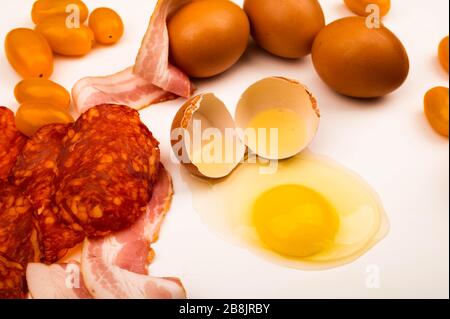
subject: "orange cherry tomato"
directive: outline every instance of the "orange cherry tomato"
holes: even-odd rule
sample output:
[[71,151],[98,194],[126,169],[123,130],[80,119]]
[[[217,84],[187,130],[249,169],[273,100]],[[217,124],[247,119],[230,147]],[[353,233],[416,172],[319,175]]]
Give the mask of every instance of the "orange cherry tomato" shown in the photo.
[[87,19],[89,12],[88,8],[82,1],[76,0],[38,0],[33,5],[31,14],[33,22],[37,25],[46,19],[51,16],[58,15],[67,15],[73,14],[73,18],[79,18],[80,25]]
[[123,34],[124,30],[124,26],[121,18],[113,9],[101,7],[94,10],[91,14],[89,18],[89,26],[94,33],[95,39],[97,43],[104,44],[113,44],[119,41]]
[[16,99],[19,103],[31,102],[46,103],[63,108],[63,109],[68,110],[70,106],[70,94],[65,88],[58,84],[47,79],[25,79],[18,83],[15,88],[14,92]]
[[367,16],[371,13],[370,10],[367,10],[369,5],[374,5],[378,6],[380,14],[382,17],[386,15],[390,10],[391,6],[391,0],[344,0],[344,1],[346,5],[351,11],[357,15],[362,16]]
[[7,34],[5,41],[5,48],[7,59],[16,72],[25,78],[46,78],[50,77],[53,71],[53,54],[51,49],[45,38],[40,34],[34,30],[23,28],[19,28],[11,31]]
[[50,104],[33,102],[22,103],[16,113],[15,121],[17,129],[24,134],[30,137],[39,129],[44,126],[49,124],[58,123],[67,124],[75,121],[68,111],[56,106]]
[[447,36],[440,42],[438,52],[440,62],[444,69],[448,72],[449,72],[449,36]]
[[68,26],[66,22],[67,18],[64,16],[59,15],[50,17],[40,23],[36,26],[36,30],[45,37],[54,53],[67,56],[82,56],[87,54],[92,49],[94,37],[92,30],[85,25],[81,25],[78,27],[74,27]]
[[449,136],[449,89],[445,87],[435,87],[427,92],[424,99],[424,108],[425,114],[430,124],[436,132],[444,136]]

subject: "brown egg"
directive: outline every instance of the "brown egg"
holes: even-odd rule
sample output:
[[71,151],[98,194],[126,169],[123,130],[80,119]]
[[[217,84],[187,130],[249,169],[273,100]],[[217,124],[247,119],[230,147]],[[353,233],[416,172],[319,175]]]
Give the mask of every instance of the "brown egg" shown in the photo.
[[360,98],[370,98],[383,96],[399,88],[406,79],[409,72],[409,60],[405,48],[397,37],[383,25],[378,28],[370,28],[366,26],[366,19],[362,17],[347,17],[333,22],[325,27],[318,35],[314,42],[312,53],[312,57],[315,68],[322,80],[337,92],[348,96]]
[[249,21],[244,11],[237,5],[227,0],[198,0],[186,4],[176,12],[168,21],[168,25],[170,44],[170,50],[172,62],[190,76],[202,78],[214,76],[223,72],[235,64],[243,54],[247,47],[250,31]]
[[311,53],[311,49],[314,39],[320,30],[324,27],[325,23],[324,15],[318,0],[245,0],[244,5],[244,9],[250,19],[253,39],[263,48],[274,55],[287,58],[299,58],[307,55]]

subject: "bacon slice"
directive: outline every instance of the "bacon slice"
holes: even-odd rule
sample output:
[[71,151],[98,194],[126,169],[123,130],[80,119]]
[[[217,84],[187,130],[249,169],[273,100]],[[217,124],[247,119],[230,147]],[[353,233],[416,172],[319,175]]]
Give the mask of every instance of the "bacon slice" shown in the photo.
[[150,245],[157,240],[160,227],[165,215],[168,211],[173,193],[172,183],[169,175],[165,169],[161,167],[157,183],[155,187],[152,199],[148,205],[146,214],[132,227],[103,239],[93,240],[86,240],[83,249],[82,258],[81,277],[78,271],[79,263],[72,261],[67,264],[56,264],[49,266],[43,264],[33,263],[29,264],[27,270],[27,279],[31,296],[36,299],[47,299],[51,298],[68,299],[107,298],[145,298],[152,299],[185,298],[186,294],[181,282],[175,278],[158,278],[149,276],[147,268],[153,256]]
[[78,262],[73,261],[63,264],[59,264],[47,265],[39,263],[30,263],[27,268],[26,272],[26,276],[30,294],[33,299],[91,299],[92,297],[84,285],[81,275],[80,266]]
[[181,71],[169,63],[169,37],[167,25],[167,18],[190,0],[159,0],[150,21],[150,23],[144,38],[134,66],[134,73],[165,90],[186,98],[190,96],[191,92],[191,84],[189,78]]
[[134,74],[132,66],[113,75],[102,77],[87,77],[82,79],[76,83],[72,90],[72,94],[77,110],[80,114],[97,105],[104,104],[111,104],[126,105],[139,110],[151,104],[158,103],[177,98],[177,96],[161,89],[149,82]]
[[147,267],[153,254],[149,245],[156,241],[161,224],[169,207],[173,193],[172,184],[170,177],[166,170],[161,167],[158,181],[154,188],[152,199],[147,208],[147,213],[131,228],[102,239],[92,240],[86,240],[83,247],[81,260],[83,279],[88,290],[92,296],[99,299],[110,298],[154,299],[185,298],[186,294],[181,282],[175,278],[158,278],[148,275]]
[[82,79],[76,83],[72,90],[72,95],[77,111],[81,113],[94,106],[101,104],[112,104],[127,105],[138,110],[149,105],[173,99],[179,96],[187,98],[191,95],[193,87],[188,77],[178,69],[169,63],[169,41],[166,21],[168,16],[189,0],[159,0],[154,11],[134,66],[112,75],[101,77],[89,77]]

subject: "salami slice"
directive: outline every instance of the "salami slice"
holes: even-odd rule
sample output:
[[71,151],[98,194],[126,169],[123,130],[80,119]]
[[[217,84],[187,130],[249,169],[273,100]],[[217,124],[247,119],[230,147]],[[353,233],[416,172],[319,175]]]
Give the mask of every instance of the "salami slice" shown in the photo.
[[157,183],[155,184],[153,196],[147,207],[147,212],[132,227],[104,238],[95,240],[86,240],[83,245],[81,261],[83,279],[87,289],[95,298],[102,299],[114,298],[129,299],[155,299],[186,298],[186,292],[180,280],[176,278],[161,278],[149,275],[148,268],[154,253],[150,245],[157,240],[160,227],[170,206],[173,194],[172,180],[168,172],[161,166]]
[[5,257],[0,252],[0,299],[16,299],[25,298],[26,293],[27,289],[26,281],[24,275],[24,270],[23,266],[18,263],[11,261]]
[[68,131],[63,140],[63,146],[59,160],[55,199],[65,223],[75,230],[83,231],[87,236],[92,237],[104,236],[132,225],[145,213],[146,206],[151,197],[153,185],[157,177],[160,158],[158,144],[146,126],[141,123],[138,112],[128,107],[113,105],[102,105],[90,109],[80,117]]
[[5,107],[0,107],[0,180],[6,180],[9,175],[11,169],[15,162],[17,157],[24,145],[27,139],[27,137],[21,133],[16,129],[14,115],[12,111]]
[[66,251],[84,240],[84,235],[82,232],[72,229],[63,223],[59,213],[59,208],[54,204],[55,184],[55,179],[58,174],[58,160],[62,147],[62,141],[70,126],[65,124],[52,124],[43,127],[26,143],[11,173],[11,179],[13,183],[21,189],[28,198],[32,204],[39,231],[39,237],[42,256],[42,261],[46,263],[51,263],[55,262],[65,255]]
[[27,199],[22,194],[19,189],[5,182],[0,182],[0,298],[23,298],[27,291],[25,281],[25,269],[28,262],[39,260],[39,251],[37,241],[37,234],[33,217],[31,205]]

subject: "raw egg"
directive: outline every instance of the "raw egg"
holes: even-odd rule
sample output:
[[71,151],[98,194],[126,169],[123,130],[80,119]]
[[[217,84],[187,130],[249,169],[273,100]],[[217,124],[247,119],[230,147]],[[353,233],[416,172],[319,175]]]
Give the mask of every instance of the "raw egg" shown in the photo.
[[311,92],[303,85],[296,81],[278,77],[269,77],[255,83],[244,92],[237,105],[235,114],[236,124],[241,134],[241,140],[256,154],[267,159],[283,159],[291,157],[299,153],[309,145],[315,136],[319,126],[320,116],[318,105]]
[[275,160],[288,158],[297,155],[310,144],[315,136],[319,125],[320,116],[318,107],[315,99],[309,91],[303,85],[296,81],[278,77],[269,77],[255,83],[244,92],[237,105],[234,120],[223,102],[211,93],[201,94],[189,100],[179,109],[172,123],[171,140],[173,151],[179,161],[193,174],[201,177],[216,178],[221,178],[230,174],[242,160],[247,148],[250,155]]
[[288,58],[299,58],[307,55],[311,53],[311,49],[314,39],[320,30],[324,27],[325,23],[324,15],[321,6],[317,0],[245,0],[244,5],[244,9],[250,20],[251,24],[252,36],[259,46],[271,53],[278,56]]
[[409,71],[409,60],[405,49],[401,42],[391,31],[381,24],[379,28],[366,26],[366,17],[346,17],[333,22],[320,31],[314,42],[312,53],[312,57],[315,69],[324,82],[337,92],[351,97],[364,98],[380,97],[392,92],[401,86],[407,78]]
[[278,162],[268,171],[269,162],[248,163],[242,164],[226,178],[216,181],[195,179],[187,174],[183,174],[192,192],[194,207],[201,217],[205,225],[221,237],[244,248],[272,262],[288,267],[306,270],[317,270],[335,267],[351,262],[361,256],[388,234],[389,226],[388,219],[378,196],[368,184],[354,173],[326,158],[315,155],[307,150],[291,159]]
[[168,27],[170,43],[170,53],[172,62],[190,76],[201,78],[210,77],[224,72],[236,63],[247,48],[250,31],[249,21],[245,13],[240,7],[228,0],[198,0],[187,3],[172,15],[168,22]]

